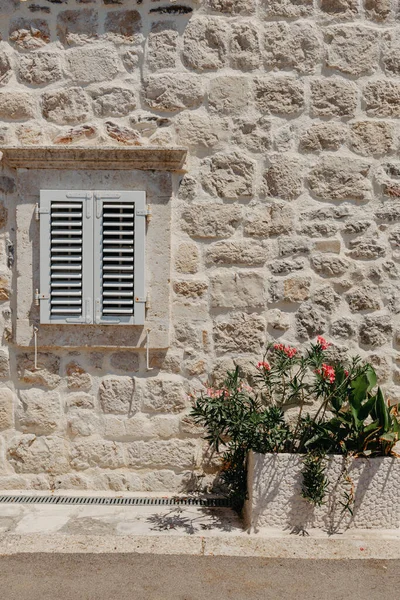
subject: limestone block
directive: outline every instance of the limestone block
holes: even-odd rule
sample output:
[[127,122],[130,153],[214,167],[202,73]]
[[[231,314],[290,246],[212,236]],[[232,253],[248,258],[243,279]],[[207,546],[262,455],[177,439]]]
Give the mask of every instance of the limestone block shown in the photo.
[[177,112],[186,108],[196,108],[202,103],[203,95],[203,90],[201,78],[187,73],[184,78],[180,75],[170,74],[166,75],[151,75],[144,83],[144,94],[147,105],[151,108],[162,111],[173,112]]
[[59,13],[57,19],[57,34],[60,40],[63,44],[68,46],[75,45],[80,45],[94,40],[98,37],[97,35],[98,19],[96,11],[92,9],[82,9],[78,10],[66,10]]
[[260,39],[259,31],[255,24],[250,22],[239,22],[232,25],[232,31],[230,39],[230,64],[232,68],[244,71],[253,70],[259,67],[261,62]]
[[356,110],[358,99],[358,91],[356,85],[352,82],[336,77],[330,77],[332,78],[318,79],[311,81],[311,112],[313,116],[318,116],[322,117],[329,116],[350,117],[354,116]]
[[378,310],[382,307],[379,298],[379,292],[378,288],[370,286],[362,286],[364,287],[352,288],[346,295],[346,300],[352,312],[360,312],[366,310]]
[[179,35],[173,22],[165,21],[153,23],[147,39],[147,49],[146,60],[147,68],[152,71],[156,71],[166,69],[173,69],[177,66],[178,52],[177,44]]
[[209,88],[208,97],[209,108],[211,112],[216,112],[223,115],[238,114],[242,113],[249,103],[250,89],[248,78],[236,76],[220,76],[211,80]]
[[325,311],[322,312],[319,307],[316,307],[306,301],[300,307],[296,314],[297,335],[301,340],[306,339],[312,339],[321,334],[325,334],[327,321],[324,317]]
[[255,0],[207,0],[207,5],[210,9],[223,14],[232,15],[237,15],[241,16],[254,14],[255,10]]
[[274,76],[260,77],[255,80],[255,101],[258,109],[262,112],[270,114],[280,114],[289,115],[297,113],[303,110],[304,106],[304,86],[299,80],[293,77],[285,76],[278,76]]
[[179,245],[176,251],[175,256],[175,268],[178,272],[186,274],[192,274],[196,273],[199,269],[199,261],[200,259],[198,247],[196,244],[190,242],[186,242]]
[[92,382],[91,376],[78,364],[73,361],[68,363],[66,367],[67,381],[67,385],[68,389],[73,390],[78,390],[87,391],[91,388]]
[[173,415],[156,415],[151,418],[151,423],[154,433],[154,437],[161,439],[166,439],[175,438],[179,437],[180,433],[180,417]]
[[392,150],[394,143],[393,127],[391,123],[379,121],[380,122],[368,121],[359,121],[351,125],[350,134],[350,146],[353,151],[364,156],[381,155],[388,153]]
[[336,26],[327,29],[325,33],[325,39],[328,46],[328,50],[326,62],[327,66],[347,74],[355,76],[359,76],[373,73],[377,69],[379,56],[379,32],[373,29],[357,25],[355,26]]
[[103,117],[110,117],[108,116],[119,117],[124,116],[129,114],[136,108],[137,104],[135,92],[133,89],[116,86],[104,85],[91,90],[90,89],[90,94],[94,100],[93,105],[93,109],[96,116]]
[[311,258],[311,263],[313,268],[318,274],[329,277],[337,277],[345,273],[348,269],[350,265],[349,261],[343,257],[319,253],[315,253]]
[[8,276],[6,275],[0,274],[0,302],[3,302],[9,300],[10,296],[10,280]]
[[146,440],[156,437],[151,420],[148,415],[142,413],[138,413],[128,418],[108,415],[104,418],[104,426],[105,432],[104,434],[106,438],[115,441],[127,441]]
[[69,434],[74,437],[86,437],[102,432],[102,425],[99,417],[91,411],[86,410],[76,409],[68,415],[67,425]]
[[214,322],[214,327],[213,332],[215,348],[218,353],[228,353],[232,352],[245,353],[256,353],[260,352],[265,342],[265,321],[261,316],[254,314],[238,313],[233,314],[229,317],[224,317]]
[[185,281],[179,280],[173,282],[173,290],[177,296],[185,299],[196,300],[203,298],[206,294],[208,288],[208,284],[204,281],[195,280]]
[[333,123],[321,123],[313,125],[304,133],[300,139],[300,150],[310,152],[329,150],[338,150],[346,140],[347,134],[347,130],[345,126],[340,123],[331,122]]
[[254,271],[242,271],[236,272],[225,269],[212,272],[210,279],[210,292],[211,306],[218,308],[235,308],[256,307],[265,305],[265,279],[262,273]]
[[120,351],[112,354],[110,358],[110,364],[113,369],[115,369],[126,372],[137,372],[139,369],[139,362],[140,358],[138,352],[124,351]]
[[104,25],[105,36],[115,43],[126,44],[138,43],[141,41],[140,34],[142,26],[141,18],[139,12],[135,10],[127,10],[123,11],[111,11],[107,13]]
[[285,280],[283,284],[283,299],[287,302],[302,302],[310,297],[311,277],[292,277]]
[[205,190],[211,194],[216,195],[222,198],[229,198],[250,197],[254,194],[253,185],[255,177],[255,162],[245,156],[236,152],[228,153],[222,153],[214,154],[211,158],[207,158],[202,161],[202,184]]
[[373,315],[365,317],[360,327],[360,342],[365,345],[373,347],[379,347],[383,345],[391,339],[393,331],[393,325],[390,316],[386,315]]
[[101,408],[105,413],[122,414],[133,414],[139,409],[139,405],[137,397],[134,393],[134,381],[130,376],[120,377],[111,376],[103,379],[99,388],[99,395]]
[[332,323],[331,328],[331,334],[335,337],[339,338],[348,339],[354,338],[357,333],[357,328],[353,318],[342,317]]
[[295,199],[301,194],[303,186],[303,171],[301,161],[297,158],[290,155],[283,154],[270,157],[271,164],[264,174],[267,195],[289,200]]
[[312,298],[315,303],[323,308],[328,312],[333,312],[341,301],[341,297],[335,293],[334,289],[330,285],[318,287],[313,293]]
[[2,51],[0,51],[0,85],[3,85],[7,83],[11,75],[12,70],[11,69],[11,65],[10,60],[6,52]]
[[16,415],[17,420],[21,429],[25,433],[34,433],[37,435],[47,435],[52,433],[59,428],[61,417],[61,408],[60,397],[57,392],[44,392],[38,389],[33,388],[29,390],[20,391],[19,396],[19,401],[17,406]]
[[287,275],[293,272],[300,271],[304,269],[306,265],[304,259],[297,259],[289,258],[291,259],[280,260],[276,260],[268,264],[268,267],[274,275]]
[[353,258],[362,260],[369,259],[376,259],[385,256],[387,251],[387,247],[385,243],[379,240],[372,238],[366,237],[364,238],[359,238],[355,240],[351,240],[349,244],[350,250],[347,255]]
[[330,16],[334,18],[347,19],[352,19],[358,14],[359,10],[359,4],[358,0],[321,0],[321,9],[325,14]]
[[9,377],[10,373],[9,357],[7,352],[4,350],[0,350],[0,379],[6,379]]
[[88,440],[77,441],[71,445],[70,461],[72,469],[81,470],[85,470],[91,467],[98,467],[108,469],[117,469],[126,465],[124,453],[121,444],[110,441],[87,439]]
[[83,89],[76,87],[61,89],[44,93],[42,97],[42,110],[44,118],[61,125],[80,123],[88,119],[91,113],[90,98]]
[[36,104],[35,97],[31,93],[16,91],[0,91],[0,118],[8,120],[26,120],[35,117],[36,111]]
[[7,454],[7,458],[17,473],[40,473],[44,472],[53,475],[67,473],[70,469],[68,461],[68,442],[63,437],[57,436],[43,436],[37,437],[33,434],[18,434],[11,442],[8,448]]
[[[62,78],[60,59],[57,54],[48,52],[36,52],[25,55],[21,55],[18,60],[18,76],[22,82],[34,85],[46,85]],[[0,76],[1,74],[1,61],[0,63]]]
[[370,167],[369,163],[356,160],[350,161],[346,158],[329,156],[320,159],[316,166],[311,170],[308,179],[308,183],[313,194],[317,197],[324,200],[368,200],[371,196],[372,188],[371,183],[367,178]]
[[266,204],[260,205],[246,211],[246,216],[244,226],[244,230],[246,235],[254,236],[263,238],[268,237],[281,235],[286,233],[290,233],[293,229],[293,223],[294,215],[291,208],[284,204],[278,203]]
[[37,358],[37,367],[35,370],[34,353],[25,353],[17,355],[17,371],[18,379],[25,384],[44,386],[53,389],[60,383],[61,379],[59,375],[60,361],[59,357],[51,353],[43,353],[39,352]]
[[255,118],[251,117],[238,118],[234,120],[234,129],[232,141],[250,151],[250,152],[261,153],[271,149],[272,143],[271,126],[271,122],[268,117]]
[[137,441],[127,445],[128,467],[151,468],[162,468],[169,467],[175,469],[181,469],[193,467],[198,463],[199,455],[199,444],[194,440],[178,440],[144,441]]
[[341,248],[341,244],[340,240],[335,239],[329,240],[323,239],[325,240],[319,240],[315,241],[313,247],[317,252],[328,253],[333,253],[340,254]]
[[93,409],[95,406],[95,398],[93,395],[83,392],[74,392],[67,395],[67,403],[69,407],[79,408],[86,409]]
[[15,192],[16,190],[16,185],[15,180],[11,177],[3,175],[1,176],[0,177],[0,191],[4,194],[11,194]]
[[202,148],[212,148],[220,143],[221,138],[223,138],[224,134],[228,129],[228,125],[216,118],[212,118],[206,113],[198,111],[184,111],[175,119],[175,127],[180,145],[187,147],[198,146]]
[[14,425],[14,395],[12,391],[7,388],[0,388],[0,430],[11,429]]
[[9,40],[19,48],[25,50],[32,50],[43,47],[50,42],[50,33],[49,26],[46,20],[42,19],[32,19],[18,18],[12,21],[9,30]]
[[208,246],[206,250],[206,260],[207,264],[212,265],[216,264],[223,265],[227,265],[234,264],[246,266],[259,266],[264,264],[267,258],[268,249],[258,242],[245,240],[230,240],[224,241],[216,242]]
[[313,11],[313,4],[312,0],[261,0],[261,12],[268,18],[274,17],[295,18],[306,17],[312,15]]
[[111,47],[100,47],[96,46],[94,47],[75,48],[70,50],[66,53],[66,62],[71,78],[75,81],[81,83],[96,83],[100,81],[111,81],[117,75],[119,68],[119,58],[115,49]]
[[184,210],[182,217],[183,218],[182,227],[188,234],[194,237],[205,238],[221,238],[230,237],[238,226],[241,219],[242,211],[240,206],[236,205],[210,204],[204,205],[193,205]]
[[365,112],[370,116],[381,117],[396,117],[400,116],[400,83],[396,81],[382,79],[368,82],[364,89]]
[[185,65],[198,71],[213,70],[221,68],[226,65],[227,56],[228,34],[228,28],[224,21],[211,17],[199,17],[191,19],[185,30],[183,41],[183,61]]
[[272,22],[266,24],[264,31],[264,51],[263,55],[265,66],[274,68],[295,70],[304,74],[309,74],[314,73],[321,59],[321,45],[316,27],[308,22],[302,22],[290,24],[283,22]]
[[74,142],[78,142],[82,140],[89,139],[96,137],[98,132],[97,128],[93,125],[89,124],[84,124],[64,130],[62,133],[58,133],[53,139],[53,144],[69,144]]
[[124,472],[120,473],[116,471],[114,472],[109,472],[103,474],[104,485],[105,489],[109,489],[115,491],[115,492],[124,491],[138,492],[142,491],[142,482],[140,477],[134,474]]
[[151,412],[177,413],[188,407],[188,400],[187,393],[183,384],[181,381],[158,378],[153,377],[147,380],[139,389],[138,393],[142,400],[144,410]]
[[53,128],[49,127],[48,129],[44,127],[42,123],[38,123],[34,121],[29,121],[28,123],[22,124],[16,127],[15,134],[17,138],[21,145],[27,146],[34,145],[47,145],[49,136],[48,133],[51,134]]
[[108,136],[122,144],[129,145],[140,145],[142,142],[141,137],[139,132],[130,128],[126,127],[110,121],[105,121],[105,129]]
[[390,76],[400,76],[400,55],[399,28],[398,28],[388,32],[384,36],[383,55],[383,63],[386,74]]
[[290,327],[290,315],[278,309],[273,309],[268,312],[268,326],[272,327],[272,329],[280,331],[287,331]]
[[365,0],[365,8],[366,18],[370,19],[379,23],[385,21],[390,18],[392,5],[391,0]]

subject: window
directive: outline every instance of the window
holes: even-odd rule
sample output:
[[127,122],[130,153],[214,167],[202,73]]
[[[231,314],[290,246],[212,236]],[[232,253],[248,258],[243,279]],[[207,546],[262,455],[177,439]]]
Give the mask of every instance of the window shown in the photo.
[[44,324],[144,324],[145,314],[145,287],[144,276],[145,254],[146,206],[145,192],[67,191],[42,190],[40,194],[39,216],[40,222],[40,322]]

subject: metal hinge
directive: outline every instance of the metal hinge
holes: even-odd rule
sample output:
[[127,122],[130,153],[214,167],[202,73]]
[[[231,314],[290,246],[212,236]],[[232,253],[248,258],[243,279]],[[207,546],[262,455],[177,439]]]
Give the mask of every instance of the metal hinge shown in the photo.
[[136,209],[136,215],[139,216],[145,216],[148,223],[151,220],[152,216],[152,212],[151,207],[150,205],[146,205],[146,208],[142,210],[138,209],[137,211]]
[[135,302],[138,303],[144,303],[146,309],[149,309],[151,305],[150,300],[150,295],[148,294],[147,293],[146,297],[142,297],[136,296],[135,298]]
[[40,219],[40,215],[43,214],[50,214],[50,208],[48,207],[40,207],[38,203],[36,203],[35,206],[35,218],[38,222]]
[[34,297],[35,303],[36,306],[40,306],[39,305],[40,300],[47,300],[50,298],[49,294],[41,294],[38,289],[36,289]]

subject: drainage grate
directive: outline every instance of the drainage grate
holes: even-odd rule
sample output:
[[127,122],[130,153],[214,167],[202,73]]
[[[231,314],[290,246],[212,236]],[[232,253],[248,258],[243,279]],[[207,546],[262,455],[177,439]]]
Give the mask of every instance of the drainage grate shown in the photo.
[[2,495],[0,498],[0,503],[29,504],[96,505],[116,505],[133,506],[186,505],[210,507],[231,507],[232,505],[230,500],[226,498],[217,498],[213,497],[209,498],[182,497],[162,498],[139,498],[129,497],[125,498],[101,497],[60,496],[54,496]]

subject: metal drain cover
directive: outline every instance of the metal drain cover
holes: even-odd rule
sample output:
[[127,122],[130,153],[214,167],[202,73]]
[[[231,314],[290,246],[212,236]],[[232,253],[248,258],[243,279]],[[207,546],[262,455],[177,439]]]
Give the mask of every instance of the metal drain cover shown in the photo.
[[186,505],[210,507],[231,507],[232,505],[230,500],[226,498],[211,497],[207,498],[185,497],[159,498],[146,497],[142,498],[128,497],[124,498],[120,497],[70,496],[10,495],[2,495],[0,498],[0,503],[25,504],[40,504],[87,505],[112,505],[135,506],[151,506],[168,505],[173,506],[182,505]]

